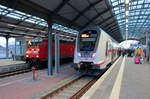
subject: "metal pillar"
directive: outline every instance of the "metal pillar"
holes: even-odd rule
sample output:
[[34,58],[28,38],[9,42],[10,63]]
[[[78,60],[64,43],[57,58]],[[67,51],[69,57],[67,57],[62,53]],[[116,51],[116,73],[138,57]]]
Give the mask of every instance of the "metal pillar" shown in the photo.
[[148,62],[149,61],[148,56],[148,52],[149,54],[148,49],[148,39],[147,35],[148,37],[148,32],[146,32],[146,61]]
[[53,68],[52,59],[53,61],[52,56],[53,58],[52,53],[52,24],[49,24],[48,31],[48,76],[52,76],[53,74]]
[[6,58],[8,58],[9,49],[8,48],[8,41],[9,37],[7,35],[6,37]]
[[148,63],[150,60],[150,34],[147,30],[146,35],[146,59]]
[[15,39],[15,51],[14,56],[14,60],[16,60],[16,37]]
[[59,37],[55,32],[55,73],[58,74],[59,72],[60,65],[60,61],[59,48]]
[[146,55],[147,57],[147,62],[149,62],[150,60],[150,54],[149,56],[150,51],[149,53],[150,47],[148,45],[147,47]]

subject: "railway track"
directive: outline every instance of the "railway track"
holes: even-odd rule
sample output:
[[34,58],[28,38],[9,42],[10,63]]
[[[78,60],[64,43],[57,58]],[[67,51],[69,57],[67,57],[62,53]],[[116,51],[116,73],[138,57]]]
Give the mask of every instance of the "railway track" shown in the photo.
[[17,70],[8,72],[0,73],[0,78],[2,78],[14,75],[23,73],[31,71],[31,69],[25,69],[21,70]]
[[[32,71],[33,70],[29,69],[25,68],[26,69],[20,69],[6,72],[0,72],[0,78],[2,78],[15,75],[18,74],[24,73]],[[39,70],[44,69],[44,67],[43,69],[41,65],[41,68],[36,68],[36,70]]]
[[81,76],[77,78],[66,84],[50,93],[42,98],[43,99],[79,99],[92,85],[97,81],[99,77],[97,76],[98,77],[90,76]]

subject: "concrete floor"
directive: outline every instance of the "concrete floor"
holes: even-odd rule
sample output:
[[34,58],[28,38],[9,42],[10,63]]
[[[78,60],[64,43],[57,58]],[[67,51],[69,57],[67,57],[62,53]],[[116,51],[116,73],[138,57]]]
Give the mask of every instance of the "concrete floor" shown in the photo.
[[36,71],[36,74],[37,80],[34,81],[32,78],[32,72],[27,73],[14,76],[2,79],[0,79],[0,99],[29,99],[34,96],[39,94],[41,92],[47,89],[50,89],[58,83],[70,77],[71,77],[76,74],[76,72],[72,67],[71,69],[71,64],[65,64],[65,66],[61,66],[60,71],[60,73],[56,76],[47,76],[47,70],[42,70]]
[[[96,88],[93,87],[99,84],[98,83],[100,83],[100,79],[97,83],[97,84],[94,84],[89,91],[85,94],[83,96],[81,99],[150,99],[150,65],[148,64],[142,63],[144,64],[134,64],[133,58],[130,58],[128,57],[124,59],[124,62],[123,59],[121,59],[117,62],[115,66],[108,75],[105,79],[102,78],[100,78],[102,82],[102,79],[103,79],[103,82]],[[89,95],[89,93],[94,93],[91,95]]]

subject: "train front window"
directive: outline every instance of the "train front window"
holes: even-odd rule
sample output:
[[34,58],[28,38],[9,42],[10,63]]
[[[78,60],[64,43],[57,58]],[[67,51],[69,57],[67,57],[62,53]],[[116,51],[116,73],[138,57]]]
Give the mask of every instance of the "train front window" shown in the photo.
[[39,48],[40,46],[41,40],[31,40],[27,42],[28,46],[26,47],[31,48]]
[[98,34],[96,30],[86,30],[88,31],[84,31],[84,32],[80,34],[79,45],[80,52],[81,51],[94,51],[95,45],[96,45],[96,41],[98,36]]

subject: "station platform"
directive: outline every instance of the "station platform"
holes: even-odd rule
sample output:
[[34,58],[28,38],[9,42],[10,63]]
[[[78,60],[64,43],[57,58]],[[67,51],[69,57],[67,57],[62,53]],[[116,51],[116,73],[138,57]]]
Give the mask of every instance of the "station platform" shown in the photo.
[[28,68],[28,64],[25,63],[25,61],[14,61],[11,59],[0,59],[0,73],[7,72],[15,70],[25,69]]
[[[42,96],[39,93],[43,91],[43,90],[50,89],[54,86],[57,86],[57,84],[73,77],[77,74],[75,70],[71,67],[72,63],[68,63],[70,64],[65,64],[61,65],[60,72],[57,76],[48,76],[47,73],[47,69],[41,70],[36,71],[36,80],[33,80],[32,76],[32,72],[24,73],[26,74],[21,74],[10,77],[0,79],[0,99],[31,99],[38,99],[33,97],[37,96],[38,95]],[[42,94],[46,94],[48,93],[44,93]]]
[[134,58],[125,57],[121,57],[111,66],[97,82],[80,98],[83,99],[150,99],[150,64],[142,63],[144,64],[134,64]]
[[14,61],[11,59],[0,59],[0,66],[9,66],[17,64],[25,63],[25,61]]

